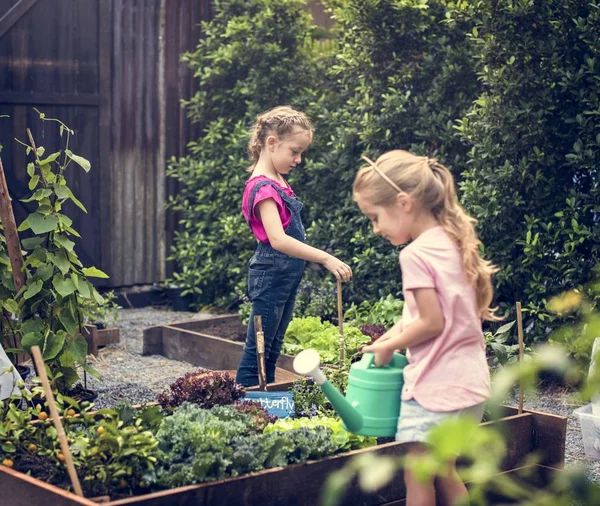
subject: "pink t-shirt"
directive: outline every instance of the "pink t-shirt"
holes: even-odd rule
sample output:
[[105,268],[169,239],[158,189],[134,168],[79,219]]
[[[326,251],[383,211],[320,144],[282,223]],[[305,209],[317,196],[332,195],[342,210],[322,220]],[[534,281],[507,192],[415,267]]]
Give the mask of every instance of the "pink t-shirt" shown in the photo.
[[254,235],[259,241],[264,243],[269,244],[269,240],[263,225],[259,218],[255,214],[256,205],[261,201],[272,198],[277,205],[280,217],[284,230],[287,228],[291,220],[291,213],[280,194],[269,184],[263,185],[257,192],[253,204],[251,215],[248,208],[251,194],[256,185],[261,181],[268,180],[278,187],[291,197],[295,199],[295,195],[290,186],[284,186],[273,180],[263,175],[259,175],[246,181],[245,189],[243,194],[242,211],[247,222],[250,213],[249,224]]
[[465,279],[461,256],[455,244],[440,225],[426,231],[400,252],[400,262],[405,303],[402,317],[403,327],[407,328],[418,316],[413,290],[419,288],[434,288],[438,295],[444,318],[444,327],[440,336],[409,348],[406,353],[409,363],[404,370],[403,400],[415,399],[420,405],[431,411],[444,412],[466,408],[486,401],[490,395],[490,376],[485,353],[485,347],[481,323],[476,306],[475,290]]

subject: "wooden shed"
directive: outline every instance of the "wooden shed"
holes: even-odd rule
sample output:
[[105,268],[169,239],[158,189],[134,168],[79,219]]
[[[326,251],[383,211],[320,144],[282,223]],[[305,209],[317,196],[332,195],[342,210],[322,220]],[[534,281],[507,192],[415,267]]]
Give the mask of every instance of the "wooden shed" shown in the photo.
[[98,266],[110,275],[109,287],[151,283],[165,279],[169,238],[175,223],[169,223],[164,207],[169,182],[165,175],[165,159],[185,154],[186,143],[198,137],[197,127],[190,125],[179,102],[193,93],[193,80],[186,66],[179,61],[182,52],[194,49],[201,35],[199,23],[210,18],[210,0],[0,0],[0,115],[10,116],[0,119],[1,153],[17,221],[22,221],[30,210],[18,200],[28,194],[25,151],[13,138],[26,139],[26,127],[31,128],[37,143],[53,153],[59,146],[58,130],[48,123],[42,124],[33,108],[59,119],[75,130],[71,150],[91,161],[92,169],[89,174],[74,169],[67,174],[71,188],[88,209],[88,215],[73,209],[74,225],[83,238],[78,242],[78,254],[85,264]]
[[[168,194],[176,191],[175,181],[165,177],[166,160],[186,154],[186,143],[199,137],[199,126],[190,123],[180,105],[180,100],[190,98],[195,90],[193,77],[186,65],[180,62],[180,54],[195,48],[201,36],[200,21],[211,19],[211,0],[0,0],[0,117],[0,142],[2,159],[17,221],[21,222],[32,208],[18,200],[28,194],[25,150],[13,138],[26,139],[26,128],[30,128],[38,145],[43,145],[49,154],[59,149],[58,127],[40,122],[34,108],[62,121],[75,131],[70,149],[91,161],[92,169],[89,174],[74,169],[67,174],[69,185],[88,210],[87,215],[74,208],[67,210],[82,238],[77,244],[77,252],[85,265],[94,265],[111,275],[105,286],[118,287],[162,281],[170,272],[166,260],[177,224],[173,215],[163,209]],[[317,0],[308,2],[316,22],[326,27],[330,20]]]

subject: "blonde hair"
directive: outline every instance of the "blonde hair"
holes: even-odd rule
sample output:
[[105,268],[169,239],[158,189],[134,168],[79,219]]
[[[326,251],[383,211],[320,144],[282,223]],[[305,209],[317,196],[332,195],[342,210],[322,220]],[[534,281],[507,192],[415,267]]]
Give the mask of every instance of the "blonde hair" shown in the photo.
[[278,106],[257,116],[257,120],[250,130],[250,140],[248,146],[248,152],[250,157],[254,163],[246,171],[251,172],[259,158],[268,136],[274,134],[279,138],[283,139],[292,134],[296,127],[309,132],[312,138],[314,129],[312,123],[304,113],[296,110],[289,106]]
[[458,201],[452,173],[435,159],[414,155],[404,150],[394,150],[381,155],[375,163],[367,159],[369,165],[360,169],[353,184],[353,193],[356,201],[357,195],[374,205],[385,207],[395,203],[399,191],[409,195],[431,212],[458,247],[460,253],[467,281],[475,288],[477,308],[482,319],[494,321],[501,319],[494,314],[496,309],[490,307],[493,296],[491,277],[498,269],[488,261],[482,259],[479,253],[480,242],[474,227],[476,220],[468,215]]

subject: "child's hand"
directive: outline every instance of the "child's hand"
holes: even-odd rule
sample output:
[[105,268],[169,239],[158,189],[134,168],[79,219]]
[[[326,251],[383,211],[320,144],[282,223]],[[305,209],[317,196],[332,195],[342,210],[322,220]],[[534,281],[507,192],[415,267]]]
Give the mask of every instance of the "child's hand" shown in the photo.
[[327,255],[327,256],[323,263],[324,267],[332,273],[339,280],[346,282],[352,277],[352,271],[350,267],[346,264],[337,258],[332,255]]
[[383,366],[389,363],[393,359],[394,350],[389,348],[388,346],[384,346],[378,345],[379,340],[373,344],[361,347],[361,353],[365,353],[369,352],[374,354],[375,359],[374,362],[376,366]]

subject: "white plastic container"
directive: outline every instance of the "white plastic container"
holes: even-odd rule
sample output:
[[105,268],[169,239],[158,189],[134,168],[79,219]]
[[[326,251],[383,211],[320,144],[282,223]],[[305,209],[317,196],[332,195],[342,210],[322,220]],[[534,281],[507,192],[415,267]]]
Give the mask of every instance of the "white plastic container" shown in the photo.
[[593,414],[591,403],[574,410],[574,414],[579,418],[585,451],[586,457],[600,460],[600,416]]

